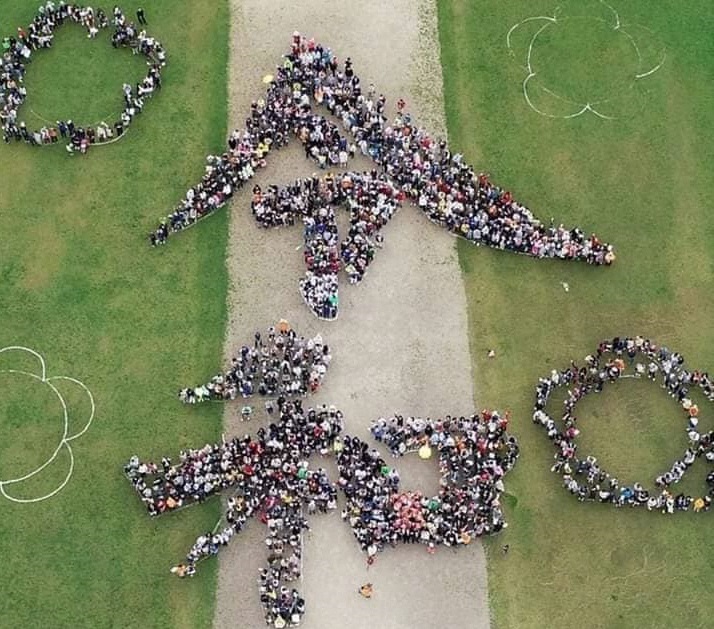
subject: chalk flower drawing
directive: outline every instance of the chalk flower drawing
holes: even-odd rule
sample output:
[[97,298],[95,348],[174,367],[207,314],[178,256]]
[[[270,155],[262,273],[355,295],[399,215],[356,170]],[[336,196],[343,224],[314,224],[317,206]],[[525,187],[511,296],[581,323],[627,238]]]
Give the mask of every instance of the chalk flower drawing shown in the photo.
[[567,2],[558,6],[551,16],[541,15],[529,17],[512,26],[506,36],[509,52],[516,58],[523,59],[526,74],[522,84],[524,98],[529,107],[539,114],[551,118],[571,119],[589,112],[602,119],[613,120],[621,116],[626,105],[641,95],[638,89],[641,83],[660,69],[665,62],[666,54],[664,47],[650,29],[644,26],[624,23],[616,10],[603,0],[593,0],[589,2]]
[[[74,456],[71,446],[71,442],[85,434],[94,419],[95,411],[95,402],[92,394],[86,386],[78,380],[67,376],[56,376],[48,377],[44,358],[34,350],[19,346],[11,346],[0,349],[0,354],[7,354],[6,358],[14,354],[28,354],[36,360],[36,365],[33,370],[6,368],[0,369],[0,374],[14,374],[31,378],[48,387],[56,397],[62,410],[60,415],[62,423],[61,436],[57,445],[52,447],[52,452],[48,459],[33,470],[19,477],[7,479],[0,479],[0,494],[7,499],[17,503],[36,503],[52,497],[61,491],[68,483],[73,473],[74,467]],[[68,456],[69,462],[65,475],[52,490],[40,496],[30,498],[13,495],[20,489],[23,482],[35,478],[41,478],[41,474],[56,460],[64,450]],[[78,386],[88,397],[90,411],[88,417],[77,431],[70,433],[70,412],[68,403],[57,385],[58,381],[68,382]],[[55,471],[50,469],[48,476]]]

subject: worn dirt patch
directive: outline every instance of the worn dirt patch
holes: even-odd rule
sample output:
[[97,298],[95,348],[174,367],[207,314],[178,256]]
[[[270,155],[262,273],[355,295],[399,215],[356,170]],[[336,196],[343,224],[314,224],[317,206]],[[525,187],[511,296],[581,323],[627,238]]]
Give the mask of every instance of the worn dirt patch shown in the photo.
[[[259,229],[249,212],[250,186],[239,193],[232,203],[228,265],[231,281],[225,359],[257,330],[286,317],[301,334],[321,333],[333,350],[334,360],[320,394],[309,403],[332,402],[344,410],[347,432],[367,439],[370,419],[396,412],[424,415],[473,412],[474,398],[467,328],[466,300],[453,237],[429,223],[414,207],[406,205],[384,230],[385,244],[361,286],[340,285],[340,320],[328,324],[315,319],[301,301],[297,283],[303,272],[300,228],[267,231]],[[393,102],[403,96],[411,112],[437,136],[446,134],[435,4],[429,0],[364,0],[358,4],[341,0],[232,0],[232,47],[229,76],[230,128],[242,125],[251,101],[263,93],[262,76],[273,71],[296,29],[333,49],[341,60],[350,55],[365,86],[371,82]],[[484,551],[478,542],[456,552],[443,548],[431,557],[421,545],[385,551],[368,571],[365,557],[337,513],[313,518],[305,543],[304,582],[298,585],[309,606],[303,625],[307,629],[329,629],[348,626],[354,629],[423,629],[439,626],[476,629],[490,626]],[[215,628],[261,627],[264,623],[257,594],[256,577],[265,559],[263,527],[254,521],[221,555]],[[257,176],[257,183],[285,183],[314,171],[297,143],[271,156],[270,166]],[[405,460],[397,464],[405,469],[403,489],[412,484],[432,489],[436,480],[436,466]],[[247,426],[239,422],[238,405],[226,407],[225,429],[228,434],[256,429],[265,418],[259,415]],[[367,579],[375,584],[375,597],[365,601],[356,590]]]

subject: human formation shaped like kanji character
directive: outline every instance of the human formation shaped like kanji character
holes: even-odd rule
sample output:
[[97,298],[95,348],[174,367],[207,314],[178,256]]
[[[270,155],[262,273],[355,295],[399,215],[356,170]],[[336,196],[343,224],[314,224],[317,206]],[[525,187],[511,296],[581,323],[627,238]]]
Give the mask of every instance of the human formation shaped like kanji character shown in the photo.
[[[352,284],[361,282],[383,240],[381,230],[391,219],[404,197],[403,193],[392,185],[386,175],[373,171],[363,173],[347,172],[303,179],[285,187],[271,186],[264,191],[258,186],[254,186],[251,207],[256,220],[263,228],[290,225],[301,219],[304,226],[304,259],[306,267],[305,277],[300,282],[300,291],[306,303],[316,316],[325,319],[337,318],[338,310],[338,273],[343,268]],[[340,242],[335,207],[345,207],[350,217],[348,235]]]
[[[357,437],[343,436],[343,415],[336,406],[303,407],[302,400],[281,395],[267,406],[272,423],[257,430],[255,437],[248,435],[180,452],[177,462],[166,456],[158,463],[131,457],[124,470],[152,517],[203,502],[221,492],[226,499],[225,515],[214,530],[200,534],[182,562],[171,570],[180,576],[193,576],[199,561],[216,554],[256,515],[267,527],[268,563],[259,576],[261,602],[267,623],[296,626],[304,614],[305,602],[291,583],[300,576],[301,538],[309,515],[336,509],[338,488],[344,492],[348,503],[344,513],[369,561],[386,545],[412,541],[425,543],[432,552],[437,545],[456,546],[469,543],[473,537],[499,532],[505,525],[500,504],[504,474],[513,467],[518,455],[517,441],[507,433],[508,416],[485,410],[470,417],[447,417],[437,420],[398,416],[375,421],[371,431],[377,440],[385,442],[396,456],[418,448],[422,456],[433,448],[439,451],[440,487],[437,496],[427,497],[417,490],[401,492],[398,471],[387,464],[378,451]],[[254,351],[270,353],[281,334],[289,334],[288,322],[281,322],[277,330],[269,329],[266,340],[258,332],[254,337]],[[336,455],[339,478],[335,484],[322,467],[310,468],[310,457]],[[300,352],[301,362],[293,358],[293,365],[301,368],[324,351],[316,342],[310,351]]]
[[[268,565],[259,576],[261,601],[267,622],[298,625],[306,607],[298,591],[287,585],[300,576],[301,534],[309,526],[305,515],[336,509],[338,488],[344,492],[348,504],[343,514],[370,563],[385,546],[411,542],[425,543],[432,553],[437,545],[456,546],[469,544],[475,537],[499,532],[506,526],[500,504],[504,474],[513,467],[518,456],[517,441],[506,432],[507,418],[494,411],[483,411],[470,417],[448,417],[436,420],[398,417],[377,420],[372,430],[377,439],[386,442],[396,455],[415,448],[435,448],[439,451],[440,487],[438,495],[429,497],[417,490],[400,492],[398,470],[388,465],[378,451],[357,437],[341,436],[344,420],[338,408],[325,406],[304,410],[300,400],[279,402],[279,419],[252,436],[235,437],[229,441],[181,451],[177,464],[165,456],[160,465],[133,457],[124,469],[151,515],[157,515],[199,503],[224,489],[228,495],[224,523],[198,537],[183,562],[172,569],[180,576],[193,576],[198,562],[219,552],[243,528],[250,517],[257,516],[267,525]],[[340,476],[336,485],[329,479],[324,469],[310,470],[308,460],[314,454],[329,455],[335,452]]]
[[181,577],[195,574],[196,565],[201,559],[213,555],[244,527],[249,518],[256,516],[267,525],[266,544],[270,550],[267,567],[260,574],[260,596],[267,622],[273,623],[278,617],[289,625],[298,625],[304,611],[304,601],[295,588],[288,587],[300,574],[301,534],[308,525],[303,509],[309,513],[337,508],[336,490],[323,469],[309,470],[308,459],[315,453],[328,454],[342,429],[342,413],[334,407],[304,408],[299,400],[281,402],[278,410],[279,418],[267,427],[258,429],[255,436],[234,437],[228,441],[182,451],[176,464],[166,456],[159,465],[133,457],[124,469],[151,515],[158,515],[200,502],[225,489],[228,500],[222,529],[200,535],[187,554],[185,562],[173,568]]
[[408,543],[423,543],[432,551],[436,545],[457,546],[470,543],[473,538],[499,532],[506,526],[500,502],[505,474],[515,465],[519,452],[516,438],[507,433],[508,416],[488,409],[467,417],[448,416],[437,420],[399,416],[381,418],[372,424],[371,432],[378,441],[385,442],[395,457],[416,451],[428,458],[433,447],[438,451],[440,479],[439,492],[437,496],[426,496],[420,491],[400,492],[398,472],[389,466],[378,451],[357,438],[345,438],[337,454],[340,487],[347,497],[347,507],[343,513],[361,547],[371,558],[387,544]]
[[[461,155],[452,153],[445,141],[436,139],[414,123],[402,105],[391,124],[386,115],[386,98],[372,89],[364,90],[349,58],[341,65],[331,50],[295,32],[289,53],[273,78],[263,99],[253,102],[244,128],[230,134],[228,150],[220,156],[209,156],[204,176],[150,236],[151,244],[164,244],[170,233],[185,229],[225,204],[259,169],[266,166],[269,153],[287,144],[293,133],[303,142],[306,156],[316,160],[321,168],[346,165],[349,156],[359,153],[376,161],[380,176],[371,173],[364,184],[388,189],[391,199],[397,189],[402,197],[415,203],[432,222],[472,242],[536,257],[582,260],[595,265],[609,265],[616,259],[612,246],[576,228],[544,224],[505,190],[491,183],[486,174],[477,174]],[[316,212],[300,211],[306,196],[302,186],[294,187],[294,203],[283,196],[285,214],[296,214],[296,218],[309,219],[305,251],[308,273],[300,288],[314,314],[327,319],[338,316],[337,271],[341,260],[352,280],[360,280],[375,251],[371,243],[347,248],[348,260],[341,256],[339,237],[329,215],[331,205],[319,190],[311,202]],[[313,111],[313,105],[323,105],[341,124],[351,139],[344,138],[336,124]],[[377,208],[367,198],[369,221],[375,216],[388,219],[392,212]],[[311,227],[321,230],[325,242],[319,242]],[[312,259],[316,249],[323,252],[319,260]]]
[[[641,336],[631,337],[619,337],[601,342],[595,353],[587,356],[582,367],[573,362],[568,369],[555,371],[538,381],[532,420],[543,427],[556,448],[555,463],[550,470],[562,474],[564,486],[581,501],[595,501],[620,506],[638,506],[667,513],[690,510],[697,512],[709,511],[714,497],[714,471],[710,471],[706,478],[707,492],[696,498],[682,492],[675,494],[673,488],[700,457],[709,463],[714,463],[714,431],[702,432],[699,427],[699,408],[690,395],[698,389],[709,401],[714,401],[714,379],[706,372],[686,369],[682,355]],[[685,428],[687,443],[683,456],[672,464],[669,470],[654,478],[655,490],[648,489],[640,482],[624,483],[604,469],[595,456],[578,453],[577,438],[580,434],[575,409],[577,403],[590,393],[602,391],[607,384],[612,384],[623,378],[642,378],[661,383],[662,388],[681,405],[686,417]],[[548,400],[559,387],[568,387],[560,426],[547,412]]]

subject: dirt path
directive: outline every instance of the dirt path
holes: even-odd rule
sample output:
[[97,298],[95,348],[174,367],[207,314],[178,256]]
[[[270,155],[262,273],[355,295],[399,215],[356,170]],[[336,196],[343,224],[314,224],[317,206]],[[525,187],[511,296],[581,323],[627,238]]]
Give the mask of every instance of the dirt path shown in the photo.
[[[453,238],[427,222],[415,208],[406,205],[384,230],[385,244],[361,286],[340,285],[340,320],[328,324],[314,319],[300,299],[297,282],[303,272],[300,228],[264,232],[257,227],[249,211],[249,189],[243,190],[232,203],[228,262],[231,280],[226,358],[253,334],[285,316],[301,334],[320,333],[332,347],[334,359],[321,393],[310,401],[334,403],[344,411],[348,433],[367,438],[370,419],[394,412],[427,415],[473,412],[473,383],[468,343],[466,301]],[[230,128],[241,126],[251,101],[265,90],[260,78],[274,69],[296,29],[332,48],[341,60],[350,55],[365,86],[372,82],[393,102],[404,96],[411,112],[435,134],[443,134],[445,126],[435,7],[431,0],[362,0],[358,3],[341,0],[232,0],[232,46],[230,74]],[[436,626],[477,629],[489,626],[485,561],[482,546],[477,543],[455,552],[442,548],[432,557],[420,546],[385,551],[369,569],[348,527],[336,513],[313,518],[305,545],[304,582],[298,586],[307,600],[306,629],[375,629],[424,629]],[[257,593],[256,576],[265,559],[262,526],[253,523],[221,554],[215,628],[264,627]],[[296,143],[271,157],[270,166],[257,178],[260,183],[284,183],[314,171]],[[405,488],[435,489],[437,480],[436,463],[409,459],[398,462]],[[227,407],[225,426],[227,434],[245,431],[233,406]],[[368,580],[375,584],[375,597],[368,601],[356,594],[359,585]],[[252,432],[263,419],[259,414],[250,426]]]

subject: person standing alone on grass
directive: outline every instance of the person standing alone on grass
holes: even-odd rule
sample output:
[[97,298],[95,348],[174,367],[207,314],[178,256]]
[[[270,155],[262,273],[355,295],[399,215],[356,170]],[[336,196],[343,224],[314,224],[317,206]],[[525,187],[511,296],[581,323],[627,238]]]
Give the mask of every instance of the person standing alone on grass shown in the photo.
[[140,25],[146,25],[147,21],[145,17],[145,12],[143,8],[138,8],[136,14],[137,15],[137,19]]

